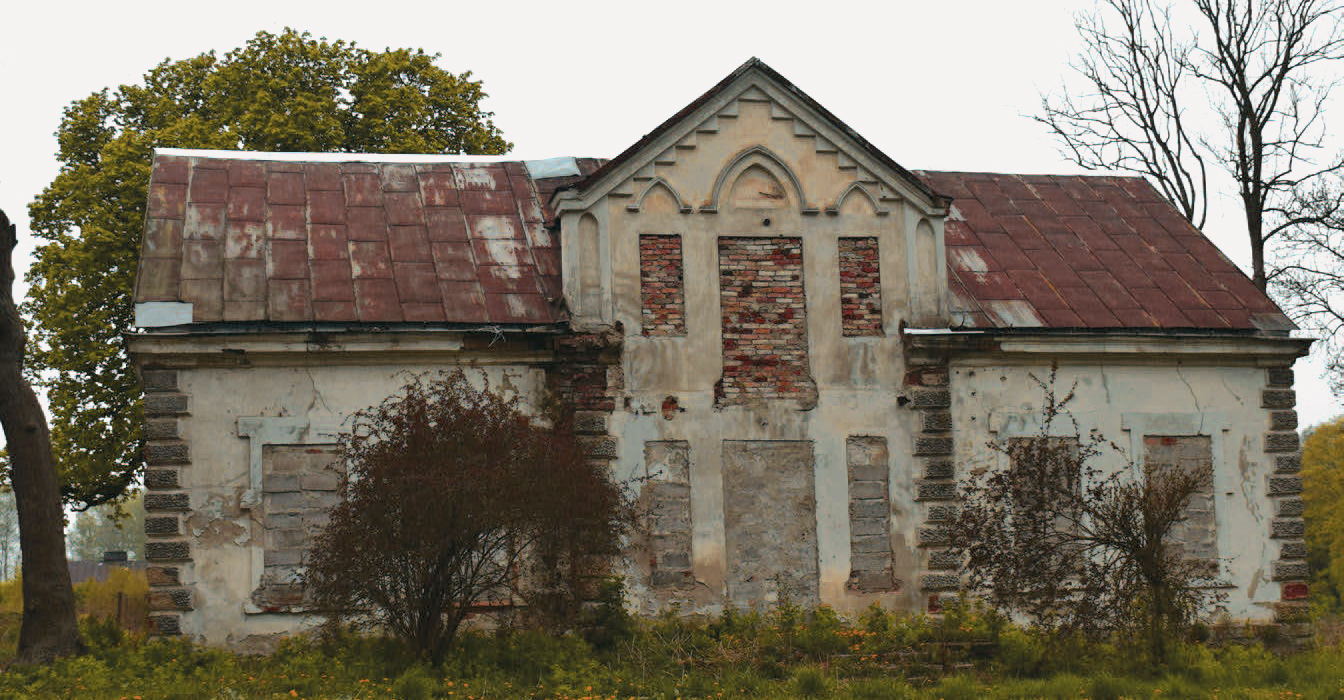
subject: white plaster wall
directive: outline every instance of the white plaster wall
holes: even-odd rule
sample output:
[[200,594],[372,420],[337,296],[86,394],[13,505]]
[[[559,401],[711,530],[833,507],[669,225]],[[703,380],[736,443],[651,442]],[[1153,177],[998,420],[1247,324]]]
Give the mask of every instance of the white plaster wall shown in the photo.
[[[611,434],[619,437],[618,479],[644,476],[643,443],[658,440],[687,440],[690,448],[692,508],[692,560],[697,592],[682,604],[683,611],[718,612],[726,599],[723,464],[724,440],[805,440],[814,442],[816,509],[821,601],[842,609],[859,610],[878,600],[890,607],[919,610],[917,530],[925,515],[913,499],[917,475],[911,455],[913,414],[897,404],[905,368],[899,337],[901,322],[926,322],[945,309],[945,288],[911,289],[912,273],[928,267],[941,279],[941,218],[933,221],[940,235],[921,244],[913,233],[923,216],[908,200],[875,201],[858,193],[839,199],[855,181],[855,170],[842,168],[835,152],[818,152],[816,138],[799,138],[792,121],[780,118],[780,108],[763,101],[742,101],[732,119],[718,118],[714,133],[697,133],[694,149],[678,149],[676,163],[660,165],[656,172],[665,184],[643,191],[649,180],[633,179],[630,198],[617,193],[598,200],[586,213],[574,211],[563,218],[568,279],[600,277],[604,293],[596,296],[571,288],[578,327],[619,323],[625,329],[623,367],[628,400],[611,419]],[[818,390],[818,406],[803,412],[794,400],[714,408],[714,385],[723,374],[718,240],[735,237],[801,237],[810,370]],[[857,594],[845,590],[851,572],[846,441],[850,435],[884,436],[889,450],[894,564],[902,588],[889,594]],[[640,234],[681,235],[683,257],[686,336],[646,337],[641,334]],[[884,337],[842,337],[837,239],[851,236],[875,237],[879,243]],[[729,195],[741,165],[731,166],[736,155],[754,146],[766,146],[801,183],[801,193],[781,169],[770,166],[787,197],[773,206],[734,204]],[[597,260],[581,260],[575,238],[582,221],[597,222],[602,251]],[[655,596],[633,575],[626,579],[636,606],[652,611]],[[669,396],[683,409],[665,420],[660,408]],[[717,213],[692,211],[717,200]],[[917,308],[925,318],[914,319],[910,309]]]
[[[1215,460],[1214,497],[1218,551],[1222,564],[1222,579],[1229,584],[1226,611],[1234,619],[1271,620],[1273,603],[1279,601],[1279,584],[1270,580],[1272,562],[1277,556],[1278,542],[1268,539],[1273,506],[1265,491],[1273,463],[1263,453],[1263,435],[1268,426],[1267,412],[1260,407],[1260,393],[1265,385],[1265,370],[1249,362],[1196,365],[1095,358],[1090,361],[1061,361],[1054,389],[1061,398],[1073,387],[1077,394],[1068,407],[1084,436],[1093,430],[1126,448],[1128,456],[1112,454],[1096,463],[1104,470],[1127,469],[1137,476],[1143,458],[1142,435],[1210,435]],[[1051,371],[1048,358],[1035,365],[986,359],[954,361],[950,377],[956,462],[961,479],[969,469],[984,466],[1005,468],[1006,458],[986,447],[990,440],[1038,434],[1043,393],[1030,375],[1046,379]]]
[[[451,364],[379,365],[325,364],[320,357],[310,357],[304,366],[181,370],[178,382],[189,398],[190,417],[182,421],[182,436],[190,445],[192,465],[182,470],[182,486],[190,492],[192,511],[185,523],[193,561],[182,567],[183,584],[195,587],[196,609],[182,614],[182,632],[210,644],[247,645],[248,636],[293,632],[316,621],[294,614],[244,612],[260,574],[261,513],[240,508],[242,496],[249,488],[249,439],[238,435],[237,422],[240,417],[281,416],[305,418],[314,426],[341,424],[350,414],[390,396],[406,383],[407,373],[438,372]],[[466,367],[467,375],[479,386],[482,376],[488,376],[492,388],[520,395],[525,403],[535,403],[544,384],[543,370],[523,365]],[[310,433],[301,444],[330,444],[331,438]]]

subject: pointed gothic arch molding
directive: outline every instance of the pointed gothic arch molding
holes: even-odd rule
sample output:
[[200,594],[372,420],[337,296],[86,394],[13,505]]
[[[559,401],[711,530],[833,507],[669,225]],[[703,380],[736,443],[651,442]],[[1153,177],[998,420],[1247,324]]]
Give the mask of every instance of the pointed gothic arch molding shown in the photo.
[[875,216],[885,216],[889,214],[889,210],[881,205],[880,200],[858,181],[854,181],[848,186],[835,198],[833,206],[827,208],[826,213],[833,215],[837,215],[849,197],[857,193],[868,199]]
[[673,199],[680,213],[691,213],[694,209],[687,204],[674,187],[664,178],[660,176],[656,176],[648,183],[632,203],[627,205],[627,210],[633,212],[641,212],[645,199],[658,187],[662,187]]
[[765,147],[758,145],[745,149],[734,156],[720,172],[712,188],[709,203],[697,209],[701,213],[718,213],[723,190],[735,182],[742,173],[754,166],[759,166],[780,182],[791,188],[791,195],[796,198],[801,214],[816,214],[820,211],[817,207],[809,206],[800,181],[792,170],[782,159]]

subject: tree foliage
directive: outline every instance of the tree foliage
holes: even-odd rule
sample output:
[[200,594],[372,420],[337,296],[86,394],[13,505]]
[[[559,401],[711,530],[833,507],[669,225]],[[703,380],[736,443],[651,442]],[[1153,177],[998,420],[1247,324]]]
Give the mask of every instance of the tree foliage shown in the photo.
[[1306,538],[1310,567],[1313,573],[1313,595],[1329,608],[1338,609],[1344,605],[1344,415],[1309,429],[1305,435],[1302,458],[1303,498],[1305,502]]
[[991,441],[988,448],[1007,457],[1009,467],[977,469],[963,484],[964,503],[952,527],[953,550],[965,558],[966,586],[1003,612],[1019,615],[1046,629],[1097,638],[1123,631],[1143,639],[1155,662],[1165,662],[1168,636],[1186,626],[1216,596],[1203,586],[1214,575],[1209,562],[1188,558],[1170,535],[1174,527],[1184,520],[1192,497],[1211,483],[1212,468],[1162,470],[1148,465],[1108,473],[1095,464],[1105,454],[1124,456],[1120,448],[1094,431],[1084,437],[1067,408],[1074,397],[1072,389],[1064,396],[1056,395],[1054,370],[1046,381],[1032,376],[1043,390],[1040,430],[1032,437]]
[[[110,551],[125,551],[133,560],[143,560],[146,540],[144,525],[146,513],[143,501],[144,493],[137,490],[128,496],[124,503],[102,505],[76,514],[72,522],[67,529],[67,547],[73,559],[84,561],[100,561],[104,553]],[[0,515],[0,533],[3,533],[3,521]]]
[[44,382],[53,416],[55,450],[62,458],[65,503],[82,508],[120,497],[140,468],[140,391],[120,337],[133,321],[132,289],[144,216],[152,150],[156,147],[394,153],[503,153],[511,147],[478,104],[485,96],[480,82],[436,66],[437,56],[410,49],[370,51],[342,41],[329,41],[287,29],[279,34],[260,32],[244,46],[219,57],[213,52],[156,66],[139,83],[94,93],[66,107],[58,133],[60,173],[30,206],[31,227],[43,244],[27,277],[31,287],[24,311],[35,323],[30,373]]
[[548,424],[522,413],[517,398],[507,399],[485,387],[476,389],[461,370],[434,378],[418,376],[378,406],[357,413],[340,441],[346,472],[341,489],[342,501],[332,510],[330,524],[314,538],[305,576],[306,592],[318,609],[340,619],[386,628],[436,663],[445,655],[464,619],[478,606],[508,606],[520,602],[541,607],[543,612],[573,613],[581,601],[586,578],[602,568],[599,563],[616,552],[629,512],[621,488],[612,482],[602,465],[588,461],[562,416]]
[[[1243,206],[1252,259],[1252,280],[1263,291],[1273,275],[1266,266],[1265,245],[1273,238],[1313,218],[1313,212],[1295,206],[1295,193],[1318,186],[1324,176],[1344,169],[1344,158],[1320,160],[1325,136],[1324,107],[1335,82],[1321,64],[1344,57],[1344,29],[1341,6],[1332,0],[1193,0],[1175,5],[1196,15],[1196,27],[1184,34],[1171,19],[1172,8],[1145,0],[1104,0],[1102,13],[1081,16],[1077,24],[1085,46],[1073,64],[1088,90],[1080,96],[1042,99],[1041,120],[1063,141],[1065,155],[1084,168],[1127,171],[1150,177],[1196,227],[1203,226],[1208,197],[1205,158],[1219,163],[1232,177]],[[1209,134],[1192,127],[1202,119],[1216,120],[1220,130]]]

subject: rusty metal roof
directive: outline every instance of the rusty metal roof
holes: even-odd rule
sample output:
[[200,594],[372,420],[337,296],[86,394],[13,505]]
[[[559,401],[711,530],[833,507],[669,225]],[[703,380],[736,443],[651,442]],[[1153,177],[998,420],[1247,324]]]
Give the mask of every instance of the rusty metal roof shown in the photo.
[[954,199],[944,230],[955,326],[970,328],[1010,328],[1287,331],[1296,327],[1210,240],[1192,226],[1144,178],[1104,176],[1044,176],[920,171],[920,175],[936,190]]
[[514,325],[547,324],[560,320],[558,300],[562,292],[559,241],[543,223],[552,216],[546,205],[555,189],[590,174],[602,164],[598,159],[574,159],[573,174],[533,179],[525,161],[466,157],[273,154],[166,151],[155,154],[135,302],[191,302],[193,322],[485,323]]

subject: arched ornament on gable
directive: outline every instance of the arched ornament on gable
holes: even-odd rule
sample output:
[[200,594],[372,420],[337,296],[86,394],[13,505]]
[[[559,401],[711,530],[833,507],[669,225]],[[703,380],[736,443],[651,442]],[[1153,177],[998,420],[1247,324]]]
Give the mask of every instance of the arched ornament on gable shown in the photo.
[[644,188],[631,204],[626,205],[627,212],[640,212],[645,200],[656,188],[661,187],[670,195],[676,204],[679,212],[683,214],[687,214],[693,212],[693,207],[687,204],[672,185],[660,176],[655,176]]
[[819,208],[809,205],[804,193],[801,183],[790,167],[781,159],[767,148],[758,145],[746,149],[738,153],[719,173],[711,191],[711,197],[708,203],[698,208],[697,212],[711,214],[718,213],[724,189],[737,181],[738,177],[754,166],[759,166],[778,181],[791,188],[791,194],[798,203],[799,211],[804,214],[816,214],[820,212]]
[[881,201],[875,196],[858,180],[849,184],[834,201],[834,205],[826,208],[827,215],[838,215],[848,198],[857,192],[868,200],[875,216],[886,216],[890,213],[888,208],[882,206]]

